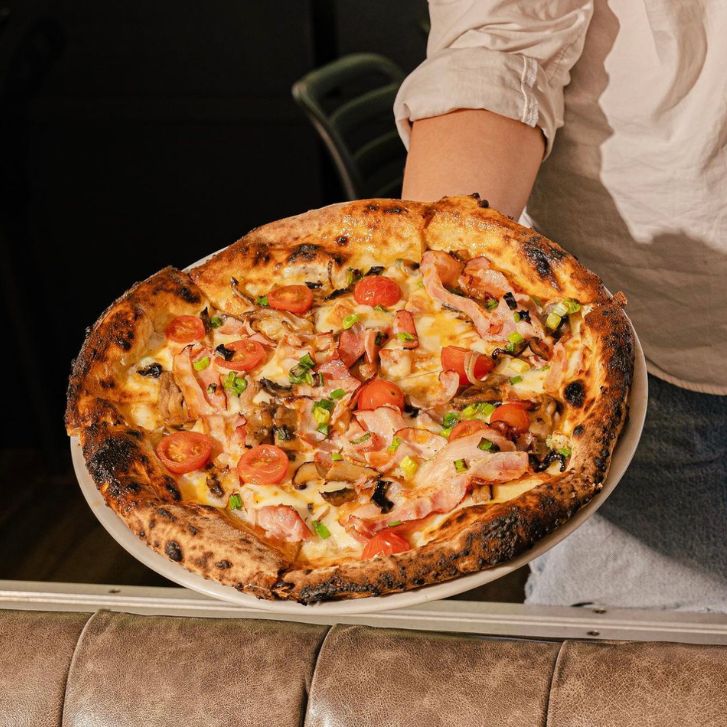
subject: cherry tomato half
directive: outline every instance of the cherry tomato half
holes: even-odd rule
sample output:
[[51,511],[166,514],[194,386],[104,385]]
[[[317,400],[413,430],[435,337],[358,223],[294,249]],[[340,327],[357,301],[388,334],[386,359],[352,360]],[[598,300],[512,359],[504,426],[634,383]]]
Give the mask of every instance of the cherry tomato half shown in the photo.
[[276,310],[287,311],[297,314],[302,314],[308,311],[312,307],[313,301],[313,295],[310,289],[305,285],[289,285],[276,288],[270,291],[267,296],[268,300],[268,306]]
[[500,406],[493,412],[490,418],[490,422],[502,421],[514,429],[516,432],[521,433],[528,431],[530,424],[529,417],[522,405],[512,403],[508,403]]
[[159,458],[167,469],[174,474],[184,474],[201,468],[210,458],[212,451],[212,441],[207,435],[194,432],[180,431],[163,438],[156,447],[156,452]]
[[203,339],[205,335],[205,329],[204,324],[201,319],[195,316],[185,315],[174,317],[167,326],[165,330],[165,336],[173,341],[177,343],[186,344]]
[[[464,386],[470,383],[465,370],[465,358],[471,352],[467,349],[453,346],[445,346],[441,352],[441,361],[443,370],[447,371],[449,370],[454,371],[459,374],[460,380],[460,385]],[[490,357],[483,354],[476,353],[476,358],[473,371],[475,379],[482,379],[496,366]]]
[[260,364],[266,358],[266,353],[264,347],[257,341],[249,339],[240,339],[240,340],[224,344],[225,349],[228,349],[234,352],[231,358],[225,359],[223,355],[218,354],[216,358],[216,363],[219,367],[239,371],[250,371]]
[[277,484],[284,479],[288,470],[289,461],[285,452],[280,448],[274,445],[265,444],[254,447],[243,454],[238,463],[237,470],[240,477],[244,482],[256,482],[262,484]]
[[483,422],[479,420],[471,420],[467,421],[463,421],[454,426],[450,434],[449,439],[450,442],[459,438],[465,437],[475,433],[476,432],[487,428],[487,425]]
[[357,404],[358,410],[372,410],[385,405],[393,406],[397,408],[401,411],[405,406],[404,395],[400,388],[394,383],[380,379],[376,379],[366,384],[361,388]]
[[363,560],[367,560],[379,555],[389,555],[409,550],[411,546],[406,540],[391,529],[384,529],[379,532],[370,539],[364,548],[361,558]]
[[398,302],[402,295],[399,285],[393,279],[380,275],[378,276],[367,276],[360,280],[355,286],[353,294],[357,304],[373,306],[380,305],[386,307],[391,306]]

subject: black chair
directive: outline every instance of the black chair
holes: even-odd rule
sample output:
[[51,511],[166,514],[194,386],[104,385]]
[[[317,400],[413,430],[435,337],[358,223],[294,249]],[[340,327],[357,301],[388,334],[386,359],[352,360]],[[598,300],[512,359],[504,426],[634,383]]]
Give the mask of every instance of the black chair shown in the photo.
[[400,195],[404,162],[406,154],[394,125],[392,105],[405,73],[396,65],[381,55],[362,53],[348,55],[311,72],[295,83],[292,89],[293,97],[307,115],[332,157],[346,196],[350,200],[371,197],[396,197]]

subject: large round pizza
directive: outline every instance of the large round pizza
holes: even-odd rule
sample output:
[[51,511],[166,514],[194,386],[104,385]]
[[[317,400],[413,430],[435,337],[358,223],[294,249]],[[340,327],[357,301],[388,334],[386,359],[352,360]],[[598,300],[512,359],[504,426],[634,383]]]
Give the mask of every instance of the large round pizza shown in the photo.
[[188,273],[169,267],[131,288],[106,311],[90,331],[71,374],[66,422],[69,433],[80,437],[87,467],[109,507],[151,548],[196,573],[262,598],[313,602],[393,593],[447,580],[512,559],[569,519],[602,488],[615,443],[624,422],[633,368],[633,339],[620,294],[611,297],[597,278],[561,247],[493,210],[475,195],[426,204],[394,200],[366,200],[331,206],[260,227]]

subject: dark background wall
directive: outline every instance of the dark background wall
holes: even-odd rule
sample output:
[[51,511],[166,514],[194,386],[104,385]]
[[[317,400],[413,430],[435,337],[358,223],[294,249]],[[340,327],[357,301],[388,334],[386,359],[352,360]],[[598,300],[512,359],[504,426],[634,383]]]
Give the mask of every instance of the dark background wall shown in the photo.
[[132,284],[167,264],[183,266],[235,239],[257,224],[341,199],[341,189],[311,127],[290,98],[291,83],[311,69],[342,54],[363,50],[383,53],[409,71],[425,56],[426,0],[282,0],[204,0],[64,0],[37,2],[8,2],[0,15],[0,132],[2,199],[3,291],[11,349],[2,356],[7,405],[13,411],[12,426],[4,434],[2,446],[54,448],[65,462],[62,416],[69,363],[82,343],[84,328],[95,320],[103,308]]

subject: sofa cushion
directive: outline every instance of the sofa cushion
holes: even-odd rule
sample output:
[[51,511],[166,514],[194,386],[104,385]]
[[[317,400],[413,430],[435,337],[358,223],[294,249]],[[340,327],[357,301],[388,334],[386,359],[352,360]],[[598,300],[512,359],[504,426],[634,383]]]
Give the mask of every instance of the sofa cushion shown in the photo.
[[675,727],[727,725],[727,648],[720,646],[704,646],[651,642],[564,642],[554,673],[550,703],[548,727],[589,727],[593,726],[643,727],[670,725]]
[[26,611],[0,611],[0,719],[0,724],[16,727],[56,727],[60,725],[69,666],[80,635],[90,614]]
[[332,629],[322,647],[309,701],[306,727],[363,727],[387,725],[402,727],[496,725],[500,727],[544,724],[551,677],[561,643],[488,640],[479,638],[353,626],[337,626]]
[[165,727],[169,725],[217,727],[264,724],[277,727],[300,725],[319,648],[328,627],[271,621],[141,616],[121,613],[99,612],[90,621],[78,646],[69,676],[63,727],[86,727],[100,725],[119,727]]

